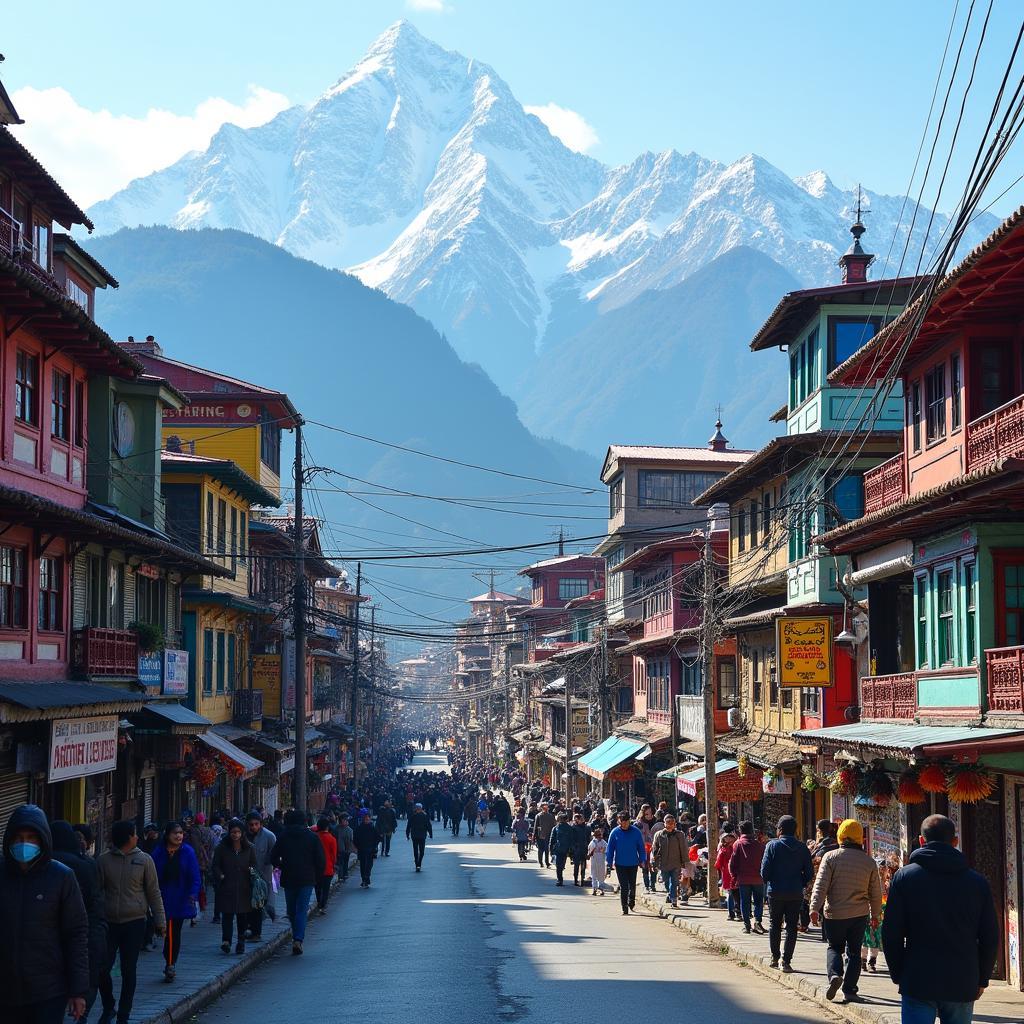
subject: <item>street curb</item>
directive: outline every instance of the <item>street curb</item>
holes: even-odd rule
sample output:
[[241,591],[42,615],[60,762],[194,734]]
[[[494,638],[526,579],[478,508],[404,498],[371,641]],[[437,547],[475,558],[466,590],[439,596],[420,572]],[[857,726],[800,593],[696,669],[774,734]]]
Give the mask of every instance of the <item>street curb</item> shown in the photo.
[[184,996],[175,1003],[144,1020],[139,1024],[177,1024],[192,1017],[202,1008],[212,1002],[261,963],[271,957],[281,948],[291,941],[292,933],[290,927],[272,939],[248,952],[227,970],[209,981],[192,993]]
[[899,1006],[882,1008],[863,1003],[847,1004],[830,1002],[826,997],[826,989],[800,973],[786,974],[770,967],[770,954],[753,954],[731,944],[727,938],[713,931],[703,923],[689,919],[657,899],[638,893],[639,902],[675,927],[698,939],[701,944],[722,956],[747,966],[778,984],[792,989],[805,998],[821,1005],[851,1024],[898,1024],[900,1015]]

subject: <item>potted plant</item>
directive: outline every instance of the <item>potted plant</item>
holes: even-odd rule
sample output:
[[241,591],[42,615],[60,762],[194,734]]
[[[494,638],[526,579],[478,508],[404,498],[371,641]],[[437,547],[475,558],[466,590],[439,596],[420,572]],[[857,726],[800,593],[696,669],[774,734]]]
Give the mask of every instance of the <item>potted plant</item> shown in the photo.
[[145,622],[136,620],[130,623],[128,629],[136,634],[140,652],[148,654],[164,649],[165,639],[162,629],[158,626]]

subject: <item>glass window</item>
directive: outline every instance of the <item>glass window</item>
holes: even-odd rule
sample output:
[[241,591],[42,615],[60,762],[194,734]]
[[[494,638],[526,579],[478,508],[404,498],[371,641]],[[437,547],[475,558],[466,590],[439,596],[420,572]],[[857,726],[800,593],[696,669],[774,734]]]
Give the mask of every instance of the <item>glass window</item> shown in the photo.
[[66,292],[69,298],[87,312],[89,309],[89,292],[80,286],[76,281],[69,277],[65,283]]
[[801,402],[800,394],[801,390],[801,383],[799,371],[799,349],[792,352],[790,358],[790,393],[789,406],[790,410],[796,408]]
[[935,367],[925,375],[926,435],[928,443],[946,436],[946,406],[945,383],[945,368],[943,364]]
[[937,573],[936,584],[938,623],[938,666],[951,664],[955,659],[954,635],[953,570],[942,570]]
[[219,554],[224,555],[227,553],[227,502],[223,499],[218,499],[217,504],[217,522],[216,526],[217,534],[217,545],[216,549]]
[[806,357],[804,367],[804,382],[803,386],[804,398],[808,397],[817,387],[816,372],[816,363],[818,351],[818,331],[816,327],[805,341],[803,347],[806,352]]
[[669,703],[670,683],[670,662],[668,657],[646,659],[646,665],[648,688],[648,707],[652,710],[668,711],[670,707]]
[[739,510],[737,514],[737,529],[738,551],[742,553],[746,550],[747,528],[747,513],[745,508]]
[[718,684],[718,707],[724,709],[738,706],[739,698],[737,683],[736,667],[733,660],[719,662],[717,666]]
[[771,707],[777,707],[779,703],[779,687],[777,674],[773,667],[770,667],[766,659],[766,670],[769,676],[769,702]]
[[233,505],[230,510],[230,538],[231,566],[232,572],[237,572],[238,548],[238,511]]
[[785,709],[791,709],[793,705],[793,689],[788,687],[782,689],[782,707]]
[[609,486],[609,518],[613,517],[623,509],[624,505],[624,477],[620,474]]
[[63,625],[62,614],[61,563],[60,558],[45,556],[39,559],[38,626],[40,630],[51,631],[61,630]]
[[1024,585],[1024,564],[1004,564],[1003,569],[1004,641],[1003,646],[1017,646],[1024,643]]
[[640,508],[664,508],[669,509],[691,507],[694,499],[725,474],[720,473],[691,471],[655,471],[641,470],[638,475],[639,494],[638,503]]
[[921,386],[919,381],[915,381],[911,386],[911,393],[908,405],[908,413],[912,430],[913,451],[919,451],[921,447]]
[[801,688],[801,710],[803,714],[816,715],[820,714],[820,689],[816,688]]
[[237,688],[237,683],[236,674],[237,670],[236,657],[236,637],[234,633],[229,633],[227,636],[227,689],[231,691]]
[[280,474],[281,427],[266,410],[263,410],[261,418],[261,461],[276,474]]
[[688,696],[699,696],[702,692],[702,664],[698,661],[690,663],[682,662],[681,693]]
[[759,706],[762,702],[763,698],[763,694],[761,670],[761,651],[756,649],[751,652],[750,656],[752,693],[752,701],[755,706]]
[[762,536],[767,544],[771,545],[771,537],[772,521],[771,517],[772,507],[772,499],[770,493],[763,494],[761,505],[762,515]]
[[917,665],[919,669],[928,666],[928,641],[927,588],[927,576],[921,575],[916,578],[915,587],[917,622],[917,634],[916,638],[917,652]]
[[166,582],[164,578],[153,579],[137,574],[136,583],[136,617],[141,621],[157,626],[166,632]]
[[0,626],[12,628],[25,628],[27,624],[26,612],[27,602],[27,593],[24,549],[3,545],[0,549]]
[[758,503],[756,500],[751,502],[749,526],[750,524],[750,545],[751,549],[757,547],[759,542],[758,534],[759,518],[759,510]]
[[951,410],[951,428],[955,430],[961,426],[962,408],[962,379],[960,354],[952,354],[950,361],[950,388]]
[[214,551],[215,522],[214,511],[214,497],[212,493],[207,492],[206,497],[206,550],[204,553],[208,558]]
[[588,578],[559,578],[558,585],[558,592],[559,600],[571,600],[585,596],[589,593],[590,582]]
[[965,653],[967,665],[975,663],[977,658],[977,650],[976,629],[977,623],[976,608],[975,565],[972,561],[964,564],[963,571],[963,577],[965,596]]
[[213,691],[214,671],[214,631],[210,629],[203,629],[203,692],[211,695]]
[[52,373],[51,396],[51,433],[53,437],[66,442],[70,441],[71,378],[69,374],[55,369]]
[[74,444],[79,447],[83,447],[85,442],[85,381],[76,381],[74,387]]
[[37,356],[18,350],[16,357],[15,400],[15,416],[20,421],[34,426],[38,424],[37,396],[39,363]]
[[226,639],[225,632],[221,630],[216,630],[216,664],[215,669],[216,689],[219,694],[225,691],[225,676],[226,662],[225,653]]
[[875,335],[880,325],[881,317],[828,317],[829,335],[829,372],[847,360]]
[[33,224],[33,258],[37,265],[45,270],[49,270],[50,266],[49,249],[49,243],[51,231],[50,222],[38,221]]

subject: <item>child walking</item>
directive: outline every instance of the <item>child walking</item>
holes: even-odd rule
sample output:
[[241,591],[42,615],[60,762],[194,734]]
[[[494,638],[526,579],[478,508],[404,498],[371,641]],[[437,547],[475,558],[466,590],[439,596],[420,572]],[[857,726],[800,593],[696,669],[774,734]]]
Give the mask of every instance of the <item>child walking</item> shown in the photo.
[[884,916],[888,893],[891,880],[900,867],[900,861],[898,855],[891,852],[884,860],[879,859],[879,872],[882,890],[882,913],[879,919],[877,927],[871,927],[870,922],[865,931],[861,954],[861,962],[862,970],[869,971],[873,973],[877,971],[877,961],[878,953],[882,946],[881,937],[881,927]]
[[607,869],[605,856],[607,847],[607,843],[603,836],[603,829],[598,825],[594,830],[592,838],[588,846],[588,852],[592,889],[592,895],[599,895],[603,897],[605,891],[603,887]]

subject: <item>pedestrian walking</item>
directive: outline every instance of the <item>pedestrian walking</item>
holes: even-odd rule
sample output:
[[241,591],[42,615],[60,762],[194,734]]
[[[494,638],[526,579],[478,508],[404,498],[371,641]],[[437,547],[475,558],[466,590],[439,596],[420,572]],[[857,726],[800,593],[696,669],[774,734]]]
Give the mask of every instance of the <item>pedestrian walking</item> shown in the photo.
[[574,886],[583,887],[587,878],[588,856],[588,849],[591,836],[591,831],[582,813],[577,811],[574,815],[571,827],[572,837],[572,844],[570,850],[570,858],[573,864]]
[[325,816],[321,816],[317,822],[316,835],[323,848],[324,856],[324,865],[322,873],[317,880],[315,893],[317,909],[321,916],[325,916],[336,868],[337,856],[337,840],[331,831],[329,819]]
[[407,841],[411,839],[414,858],[415,871],[420,873],[425,852],[427,837],[433,838],[430,818],[424,811],[421,804],[416,804],[413,812],[408,819],[406,830]]
[[892,981],[900,987],[902,1024],[971,1024],[975,1004],[989,985],[999,946],[999,931],[991,891],[986,878],[969,868],[965,857],[957,848],[956,826],[947,816],[931,815],[922,824],[919,848],[912,852],[908,863],[895,874],[890,886],[882,928],[882,945]]
[[315,834],[306,827],[303,813],[292,808],[285,814],[283,827],[280,831],[271,856],[272,865],[280,869],[282,886],[285,892],[286,907],[293,934],[292,955],[301,955],[303,950],[310,900],[325,869],[324,847]]
[[555,816],[551,811],[549,803],[545,802],[540,804],[540,811],[536,816],[534,822],[534,839],[537,849],[538,865],[550,868],[551,864],[549,843],[551,834],[557,822]]
[[370,888],[373,863],[380,840],[380,834],[371,821],[369,812],[364,812],[360,822],[354,830],[354,842],[359,862],[361,877],[361,887]]
[[202,881],[197,859],[192,848],[184,842],[184,828],[180,822],[172,821],[165,826],[161,840],[153,851],[152,855],[157,874],[166,920],[163,952],[165,964],[164,979],[168,983],[174,981],[184,924],[194,919],[197,913]]
[[560,887],[564,885],[564,868],[573,846],[574,839],[572,829],[566,813],[562,812],[557,815],[556,824],[550,836],[549,844],[551,853],[555,861],[556,885]]
[[592,895],[604,896],[604,882],[606,875],[606,857],[607,843],[604,837],[604,829],[599,825],[594,828],[591,840],[588,846],[588,850]]
[[512,809],[503,793],[499,792],[493,801],[492,812],[496,820],[499,831],[499,835],[503,838],[510,825],[512,817]]
[[221,948],[224,953],[230,953],[234,925],[237,921],[238,931],[234,953],[239,954],[245,952],[245,935],[246,925],[252,913],[252,874],[256,873],[257,865],[255,854],[241,819],[234,818],[229,821],[228,826],[215,851],[212,868],[216,886],[221,916],[222,938]]
[[763,915],[764,887],[760,871],[766,846],[756,838],[753,823],[749,821],[744,821],[739,824],[740,837],[733,845],[729,863],[729,870],[739,891],[741,914],[746,934],[753,931],[763,935],[765,931],[762,923]]
[[474,795],[471,796],[465,800],[463,807],[463,815],[465,823],[467,838],[472,838],[475,834],[478,809],[478,798]]
[[527,852],[531,830],[531,822],[526,818],[525,808],[520,807],[512,821],[511,826],[513,841],[516,845],[520,861],[527,862]]
[[263,907],[254,907],[248,920],[248,937],[254,941],[261,941],[264,913],[273,922],[276,918],[275,898],[273,882],[273,865],[271,859],[276,839],[275,833],[266,828],[259,810],[253,810],[246,815],[246,826],[247,836],[255,854],[257,871],[266,886],[267,898]]
[[[792,973],[792,958],[796,946],[804,892],[814,875],[810,851],[805,844],[796,838],[797,821],[791,815],[782,815],[777,822],[777,837],[767,844],[762,858],[761,875],[766,885],[770,914],[769,943],[772,967],[777,969],[781,966],[782,973]],[[782,932],[785,925],[785,944],[782,948]]]
[[482,795],[477,802],[477,817],[479,828],[479,835],[481,838],[485,836],[486,828],[490,815],[490,808],[487,800],[486,795]]
[[647,853],[642,831],[631,822],[628,812],[623,811],[618,814],[618,826],[611,831],[606,848],[606,862],[609,869],[614,868],[618,880],[622,914],[626,915],[635,908],[636,880],[638,869],[647,863]]
[[386,857],[390,856],[390,849],[393,836],[397,829],[397,817],[390,799],[386,799],[377,814],[376,821],[377,829],[381,836],[381,853]]
[[463,813],[463,808],[462,803],[456,795],[452,794],[449,799],[448,804],[448,813],[453,837],[459,837],[460,825]]
[[860,953],[866,927],[870,923],[877,928],[881,913],[881,886],[877,864],[863,848],[864,834],[861,823],[848,818],[840,825],[837,836],[840,848],[827,852],[821,862],[812,892],[810,903],[811,921],[817,925],[820,913],[824,913],[823,929],[828,942],[827,959],[828,986],[827,999],[834,999],[841,986],[846,1003],[863,1002],[857,991],[861,968]]
[[728,917],[730,921],[742,919],[740,914],[738,892],[738,886],[733,877],[729,868],[729,862],[736,837],[735,833],[730,831],[724,831],[720,837],[718,850],[715,863],[719,876],[721,888],[727,892],[727,903]]
[[677,821],[674,815],[666,814],[664,818],[664,827],[654,834],[651,857],[653,870],[660,872],[667,892],[666,901],[674,908],[678,908],[678,899],[680,884],[683,872],[689,865],[689,841],[677,827]]
[[656,892],[656,873],[650,865],[650,856],[653,844],[653,830],[655,823],[654,811],[649,804],[643,804],[635,822],[636,827],[640,829],[643,836],[647,854],[647,858],[642,866],[643,883],[646,892],[651,893]]
[[348,814],[342,813],[339,818],[339,823],[337,837],[340,877],[342,884],[348,881],[350,859],[355,850],[353,838],[353,832]]
[[147,913],[153,913],[155,935],[163,937],[166,929],[164,909],[156,869],[152,858],[137,847],[138,838],[134,821],[122,820],[111,825],[111,848],[101,854],[96,862],[107,922],[107,956],[98,981],[103,1010],[99,1020],[100,1024],[110,1024],[115,1015],[115,1003],[111,971],[116,960],[120,960],[121,988],[116,1005],[116,1024],[127,1024],[130,1018],[137,981],[137,965],[145,934]]
[[90,977],[90,924],[75,870],[55,858],[50,827],[41,808],[26,803],[16,808],[7,820],[3,843],[3,869],[0,873],[0,1018],[6,1024],[62,1024],[65,1014],[79,1020],[85,1019],[87,997],[93,983]]

